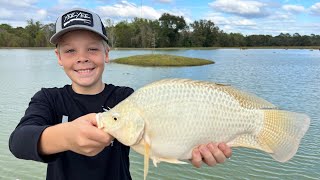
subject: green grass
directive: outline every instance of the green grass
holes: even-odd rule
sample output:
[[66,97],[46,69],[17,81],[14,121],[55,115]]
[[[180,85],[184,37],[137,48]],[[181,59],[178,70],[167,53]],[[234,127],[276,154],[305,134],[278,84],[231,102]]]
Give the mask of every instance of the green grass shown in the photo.
[[140,66],[198,66],[203,65],[212,64],[215,62],[208,60],[196,58],[192,58],[179,56],[170,55],[158,54],[148,54],[146,55],[139,55],[121,58],[116,59],[111,61],[113,62],[123,64],[135,65]]

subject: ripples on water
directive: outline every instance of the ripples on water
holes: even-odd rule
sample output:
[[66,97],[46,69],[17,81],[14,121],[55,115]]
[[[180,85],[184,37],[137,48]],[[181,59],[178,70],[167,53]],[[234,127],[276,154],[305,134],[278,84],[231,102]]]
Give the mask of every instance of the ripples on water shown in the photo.
[[[320,179],[319,169],[320,165],[320,114],[319,110],[320,98],[320,51],[296,50],[251,50],[241,51],[237,49],[221,49],[219,50],[193,50],[157,51],[157,53],[164,53],[210,59],[216,62],[212,65],[196,67],[164,68],[153,68],[122,65],[112,63],[108,64],[103,78],[106,82],[110,83],[138,88],[146,84],[159,79],[172,77],[189,78],[231,84],[239,88],[253,93],[284,109],[308,114],[311,118],[311,124],[309,130],[303,139],[297,154],[289,161],[285,163],[276,162],[268,155],[260,151],[241,148],[234,148],[232,157],[226,163],[212,167],[195,168],[190,165],[177,165],[165,163],[158,164],[158,168],[153,167],[151,161],[148,179],[273,179]],[[29,161],[18,160],[12,156],[8,149],[8,139],[11,132],[16,126],[33,94],[42,87],[60,87],[69,82],[57,64],[52,50],[10,50],[0,49],[0,75],[1,81],[0,106],[0,115],[2,122],[0,126],[0,179],[45,179],[45,164]],[[130,155],[131,163],[131,172],[133,179],[143,179],[143,157],[132,151]],[[151,51],[112,51],[110,55],[111,59],[130,55],[151,53]]]

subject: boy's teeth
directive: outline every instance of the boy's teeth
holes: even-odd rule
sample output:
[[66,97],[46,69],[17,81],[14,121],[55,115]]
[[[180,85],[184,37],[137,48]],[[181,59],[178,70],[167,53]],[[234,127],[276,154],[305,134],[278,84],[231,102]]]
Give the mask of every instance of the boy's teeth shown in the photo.
[[87,69],[83,70],[78,70],[79,73],[86,73],[90,72],[90,69]]

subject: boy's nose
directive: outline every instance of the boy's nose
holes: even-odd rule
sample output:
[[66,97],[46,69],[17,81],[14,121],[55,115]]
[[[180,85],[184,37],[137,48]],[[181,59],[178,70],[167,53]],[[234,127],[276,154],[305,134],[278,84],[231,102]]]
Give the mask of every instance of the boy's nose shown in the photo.
[[88,52],[85,50],[79,50],[78,56],[77,63],[86,63],[90,61]]
[[89,62],[88,58],[78,58],[77,63],[84,63]]

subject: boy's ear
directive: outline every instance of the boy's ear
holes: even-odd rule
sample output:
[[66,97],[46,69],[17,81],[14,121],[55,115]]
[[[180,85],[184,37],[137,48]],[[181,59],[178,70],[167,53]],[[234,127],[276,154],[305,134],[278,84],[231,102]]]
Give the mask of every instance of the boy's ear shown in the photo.
[[106,50],[105,54],[106,52],[105,63],[107,63],[109,62],[109,50],[107,48]]
[[62,63],[60,55],[58,49],[55,49],[55,53],[58,60],[58,63],[61,67],[62,65]]

